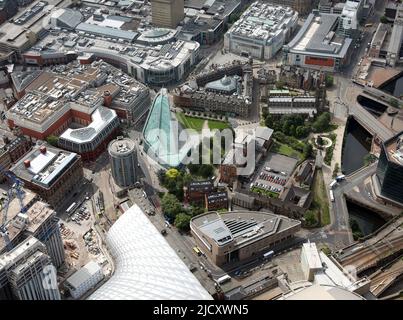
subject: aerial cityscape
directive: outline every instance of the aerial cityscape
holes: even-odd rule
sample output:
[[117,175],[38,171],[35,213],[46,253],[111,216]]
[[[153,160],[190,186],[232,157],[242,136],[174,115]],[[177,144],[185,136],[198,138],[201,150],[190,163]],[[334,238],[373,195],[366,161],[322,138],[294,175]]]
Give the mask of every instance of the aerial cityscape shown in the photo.
[[[0,0],[0,300],[200,300],[208,302],[268,300],[403,300],[403,0]],[[188,315],[195,310],[164,309],[162,305],[153,314]],[[240,308],[233,312],[246,315],[249,310]]]

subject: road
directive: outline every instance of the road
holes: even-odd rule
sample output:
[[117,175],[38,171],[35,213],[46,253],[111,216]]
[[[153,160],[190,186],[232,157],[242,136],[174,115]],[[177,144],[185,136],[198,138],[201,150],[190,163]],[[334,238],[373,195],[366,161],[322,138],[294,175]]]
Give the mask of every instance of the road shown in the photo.
[[354,241],[350,230],[349,223],[349,214],[344,194],[350,191],[358,185],[363,183],[366,179],[375,173],[377,164],[375,163],[345,178],[347,180],[343,182],[333,190],[334,194],[335,201],[331,204],[331,224],[329,229],[335,233],[337,239],[336,242],[341,244],[339,246],[346,246]]

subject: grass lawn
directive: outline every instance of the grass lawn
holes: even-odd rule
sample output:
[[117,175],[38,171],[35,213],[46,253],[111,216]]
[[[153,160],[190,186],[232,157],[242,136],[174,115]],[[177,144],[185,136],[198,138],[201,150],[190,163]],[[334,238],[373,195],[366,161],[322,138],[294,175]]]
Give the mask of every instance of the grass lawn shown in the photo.
[[313,199],[312,203],[311,208],[315,213],[318,219],[320,216],[321,225],[324,226],[330,224],[330,220],[329,203],[328,197],[324,182],[323,176],[323,172],[318,169],[313,186]]
[[[199,132],[203,129],[203,127],[205,120],[200,118],[187,116],[181,112],[177,112],[176,116],[178,120],[184,127],[193,129]],[[208,120],[208,126],[211,130],[213,129],[217,129],[222,130],[230,127],[228,123],[223,121],[213,120]]]
[[265,195],[272,198],[278,198],[279,196],[279,194],[274,192],[262,189],[257,187],[253,187],[251,190],[252,192],[260,194]]
[[277,142],[274,142],[271,152],[277,153],[280,154],[294,158],[298,159],[302,159],[302,154],[286,144],[280,143],[276,141]]

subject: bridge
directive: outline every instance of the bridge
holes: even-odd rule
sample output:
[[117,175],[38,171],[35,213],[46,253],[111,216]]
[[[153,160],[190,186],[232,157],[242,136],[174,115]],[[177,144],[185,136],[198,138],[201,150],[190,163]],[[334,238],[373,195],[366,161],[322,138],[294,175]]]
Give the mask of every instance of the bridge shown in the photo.
[[389,139],[394,136],[394,132],[389,128],[387,128],[384,124],[379,121],[368,111],[363,107],[356,102],[353,106],[349,108],[349,114],[354,117],[357,122],[373,135],[375,140],[379,140],[377,142],[385,141]]
[[[374,100],[374,101],[390,106],[389,102],[392,98],[386,93],[377,89],[367,87],[363,89],[352,82],[347,81],[340,83],[339,101],[337,102],[345,106],[349,112],[349,115],[354,117],[365,129],[373,135],[376,142],[379,143],[388,139],[394,136],[394,132],[383,124],[368,111],[358,103],[357,98],[360,95]],[[387,101],[384,99],[390,99]]]

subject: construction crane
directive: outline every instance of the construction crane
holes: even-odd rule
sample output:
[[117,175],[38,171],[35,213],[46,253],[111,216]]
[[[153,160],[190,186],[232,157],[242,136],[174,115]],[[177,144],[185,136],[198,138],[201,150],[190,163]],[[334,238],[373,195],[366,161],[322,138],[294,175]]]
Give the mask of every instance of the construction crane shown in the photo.
[[8,208],[11,201],[13,197],[13,191],[14,191],[19,201],[21,209],[20,210],[21,213],[25,213],[26,209],[23,203],[24,196],[24,192],[22,188],[24,183],[16,177],[11,171],[7,170],[2,166],[0,164],[0,172],[6,176],[13,184],[7,193],[7,198],[5,201],[3,209],[3,213],[0,226],[0,236],[3,237],[6,247],[7,251],[11,250],[12,246],[9,238],[9,234],[7,228],[9,221],[7,220]]

